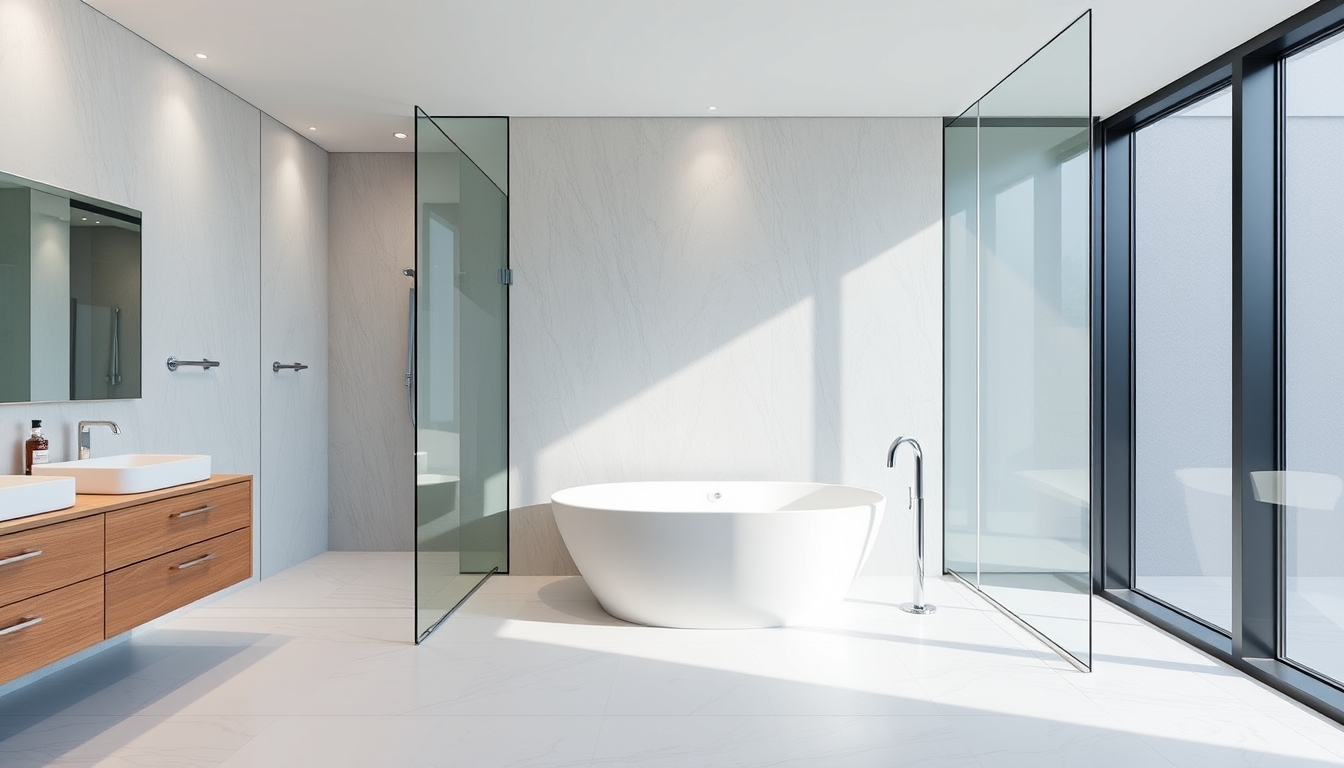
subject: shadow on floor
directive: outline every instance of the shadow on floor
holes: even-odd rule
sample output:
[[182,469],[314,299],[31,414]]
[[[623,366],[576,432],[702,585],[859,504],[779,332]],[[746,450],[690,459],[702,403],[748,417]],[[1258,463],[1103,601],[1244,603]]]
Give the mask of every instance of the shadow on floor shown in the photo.
[[[64,717],[59,743],[73,748],[108,730],[112,724],[134,717],[187,685],[207,676],[229,677],[267,657],[284,643],[273,636],[252,633],[158,630],[112,647],[0,697],[0,764],[6,764],[4,742],[19,733],[42,728],[42,721],[54,717]],[[172,715],[145,718],[145,731]],[[125,733],[127,743],[140,734]],[[58,761],[60,750],[47,756]]]

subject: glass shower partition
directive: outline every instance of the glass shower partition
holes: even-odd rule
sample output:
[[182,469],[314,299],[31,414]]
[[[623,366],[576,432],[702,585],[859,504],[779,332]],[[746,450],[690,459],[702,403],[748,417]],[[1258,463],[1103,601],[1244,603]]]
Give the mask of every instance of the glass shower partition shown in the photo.
[[945,520],[945,567],[1035,631],[1083,669],[1091,666],[1090,352],[1091,180],[1090,15],[1085,14],[996,86],[971,109],[945,126],[945,198],[947,509]]
[[977,401],[978,369],[978,239],[978,103],[944,126],[944,216],[945,238],[944,283],[944,323],[945,331],[944,377],[947,407],[945,415],[944,569],[978,579],[979,514],[978,451],[978,409],[972,406]]
[[[506,189],[472,160],[436,120],[416,109],[416,216],[417,236],[413,391],[416,428],[416,612],[416,640],[421,641],[491,573],[507,571],[508,505],[507,414],[507,260],[508,205]],[[445,124],[467,127],[473,146],[481,145],[480,137],[503,131],[503,146],[507,146],[507,122],[502,118],[455,118]]]

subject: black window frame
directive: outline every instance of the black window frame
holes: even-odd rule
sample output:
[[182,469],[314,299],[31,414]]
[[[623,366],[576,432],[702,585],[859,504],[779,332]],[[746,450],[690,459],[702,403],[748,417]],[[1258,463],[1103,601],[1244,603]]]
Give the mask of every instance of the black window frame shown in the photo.
[[[1094,126],[1094,154],[1094,306],[1093,341],[1098,368],[1093,378],[1093,472],[1094,592],[1262,682],[1344,724],[1344,684],[1288,660],[1284,653],[1284,615],[1283,508],[1255,500],[1250,484],[1250,470],[1284,470],[1283,258],[1284,254],[1284,61],[1290,56],[1344,30],[1344,0],[1323,0]],[[1230,84],[1232,92],[1233,437],[1232,554],[1232,621],[1226,633],[1175,607],[1135,589],[1134,428],[1134,136],[1138,130]]]

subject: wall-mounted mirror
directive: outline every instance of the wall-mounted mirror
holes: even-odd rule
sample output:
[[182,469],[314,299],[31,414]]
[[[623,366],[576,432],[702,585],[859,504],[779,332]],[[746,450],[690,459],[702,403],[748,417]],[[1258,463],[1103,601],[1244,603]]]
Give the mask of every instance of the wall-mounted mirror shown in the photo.
[[138,211],[5,174],[0,174],[0,403],[141,398],[141,216]]

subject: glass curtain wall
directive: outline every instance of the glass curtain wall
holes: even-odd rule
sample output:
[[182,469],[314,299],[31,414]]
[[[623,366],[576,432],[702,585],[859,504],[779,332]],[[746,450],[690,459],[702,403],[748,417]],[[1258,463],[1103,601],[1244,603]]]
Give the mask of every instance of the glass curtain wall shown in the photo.
[[422,640],[491,573],[507,571],[508,503],[507,423],[507,193],[496,177],[506,178],[508,171],[487,173],[449,137],[457,134],[468,147],[479,147],[482,159],[499,160],[492,146],[507,146],[507,121],[502,118],[434,119],[417,110],[416,147],[416,207],[417,221],[416,296],[414,312],[414,408],[416,420],[416,639]]
[[1344,514],[1344,362],[1344,258],[1344,5],[1320,1],[1113,115],[1098,127],[1103,249],[1099,279],[1102,371],[1094,449],[1104,470],[1099,593],[1250,676],[1344,723]]
[[1336,36],[1288,58],[1284,65],[1286,104],[1284,160],[1283,353],[1284,376],[1283,473],[1273,493],[1281,504],[1284,566],[1283,657],[1339,681],[1344,681],[1344,558],[1339,557],[1344,541],[1344,509],[1339,502],[1344,485],[1344,312],[1344,214],[1344,38]]
[[947,466],[946,567],[1042,634],[1083,668],[1091,664],[1090,302],[1091,172],[1090,147],[1090,16],[1085,14],[946,128],[946,352]]
[[1188,106],[1139,129],[1134,135],[1134,445],[1135,587],[1226,632],[1231,626],[1232,520],[1232,109],[1230,88],[1222,88]]

